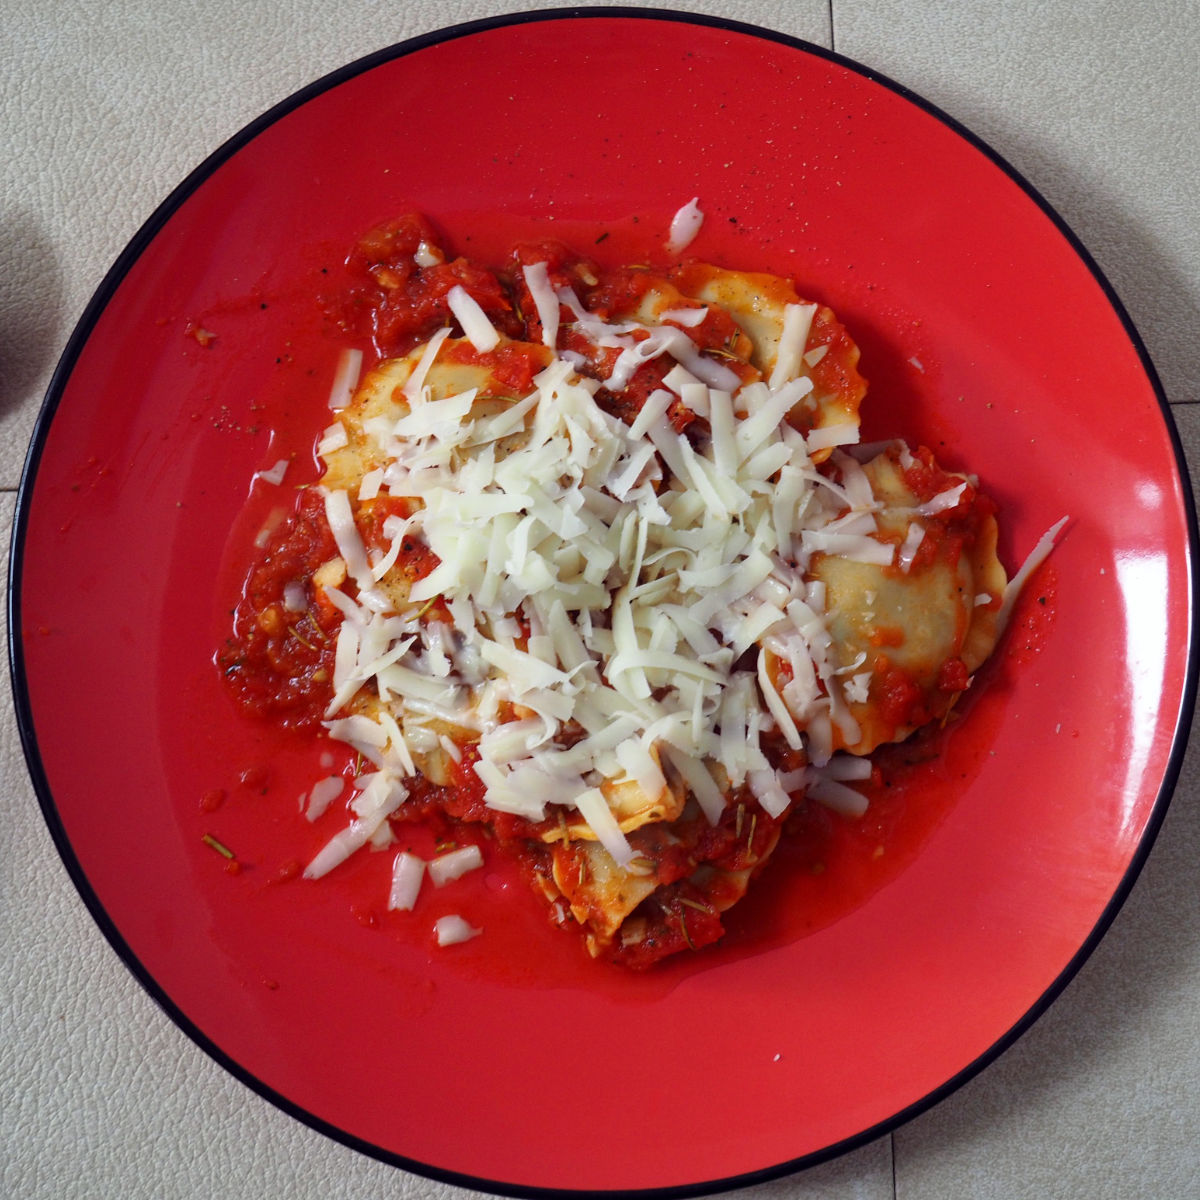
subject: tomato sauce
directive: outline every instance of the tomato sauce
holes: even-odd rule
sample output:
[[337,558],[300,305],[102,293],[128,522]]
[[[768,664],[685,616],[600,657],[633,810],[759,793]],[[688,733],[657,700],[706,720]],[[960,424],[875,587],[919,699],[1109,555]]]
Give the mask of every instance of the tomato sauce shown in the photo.
[[251,570],[234,614],[232,636],[218,657],[218,664],[233,695],[247,711],[297,729],[316,728],[332,695],[333,662],[337,627],[342,619],[338,610],[321,597],[312,580],[313,571],[338,554],[319,493],[308,488],[301,492],[296,510],[281,526],[269,534]]
[[828,307],[819,306],[814,315],[808,341],[811,352],[823,347],[825,352],[811,368],[811,374],[816,388],[824,392],[844,397],[856,405],[866,392],[866,384],[857,369],[858,350],[844,327]]
[[350,283],[334,308],[334,318],[350,335],[370,337],[380,358],[401,354],[453,320],[447,294],[458,284],[480,305],[494,325],[513,336],[521,335],[521,323],[515,315],[510,297],[494,272],[461,258],[445,261],[438,250],[439,239],[425,218],[410,214],[374,229],[360,240],[347,261]]
[[[361,239],[346,261],[347,283],[329,309],[340,329],[370,344],[380,359],[405,353],[454,320],[447,295],[460,285],[506,337],[540,345],[544,329],[521,268],[541,262],[554,289],[570,289],[585,309],[604,317],[632,312],[663,276],[638,268],[603,269],[555,241],[518,245],[506,267],[494,270],[443,253],[435,230],[421,217],[407,216],[377,227]],[[900,822],[898,792],[854,835],[846,835],[850,823],[812,802],[800,800],[782,822],[768,815],[745,788],[733,795],[715,826],[702,817],[673,823],[669,844],[660,826],[649,825],[628,835],[654,862],[658,887],[628,918],[640,931],[638,938],[615,942],[602,953],[621,965],[641,970],[674,953],[709,946],[725,933],[724,913],[765,865],[780,838],[793,867],[816,874],[840,838],[861,836],[873,856],[891,835],[886,825]],[[256,555],[234,614],[232,635],[217,659],[232,694],[249,713],[299,731],[319,729],[333,695],[333,663],[341,614],[312,576],[339,555],[318,488],[301,489],[294,513],[266,535]],[[479,755],[470,745],[461,747],[449,782],[441,786],[417,775],[392,822],[432,828],[440,844],[453,844],[468,827],[519,863],[528,879],[550,885],[555,868],[554,821],[536,823],[488,808],[475,764]],[[836,317],[819,307],[809,341],[827,351],[811,368],[816,388],[858,400],[865,386],[855,367],[858,352]],[[932,521],[913,566],[942,557],[954,562],[971,540],[988,503],[968,484],[957,504]],[[884,719],[899,730],[929,720],[929,701],[912,677],[887,662],[888,631],[881,631],[875,669]],[[483,353],[460,341],[446,351],[460,362],[480,364],[513,397],[529,394],[539,364],[526,350],[506,343]],[[619,391],[599,386],[594,398],[610,415],[631,424],[673,363],[663,355],[644,363]],[[388,518],[411,516],[414,501],[383,496],[353,502],[354,521],[367,549],[385,553],[391,546]],[[721,360],[742,335],[730,315],[714,304],[699,324],[676,323],[700,351]],[[573,313],[560,309],[560,346],[583,357],[581,370],[602,381],[610,378],[619,350],[601,349],[570,329]],[[923,502],[960,483],[937,466],[928,450],[919,450],[904,475],[905,485]],[[417,536],[403,538],[396,564],[411,582],[427,577],[440,560]],[[941,667],[938,691],[956,695],[970,683],[964,664],[956,658]],[[676,399],[666,415],[677,432],[704,432],[704,420]],[[785,770],[803,764],[778,745],[770,752]],[[558,870],[580,854],[577,842],[559,847]],[[871,787],[886,798],[886,782],[877,770]],[[782,687],[791,672],[781,660],[774,665]],[[430,620],[447,616],[436,599],[426,615]],[[289,861],[279,878],[295,878],[300,865]],[[565,900],[553,910],[561,919]]]
[[467,343],[458,343],[442,350],[443,360],[475,364],[487,368],[491,379],[507,387],[507,395],[512,398],[519,398],[529,394],[534,389],[533,381],[541,365],[530,353],[527,346],[503,343],[492,351],[477,351]]
[[[383,553],[390,549],[391,540],[386,531],[386,523],[389,517],[409,517],[417,506],[408,498],[383,495],[358,503],[355,513],[355,523],[366,546]],[[415,536],[403,536],[395,564],[411,583],[423,579],[435,569],[440,561],[435,553]]]
[[1019,664],[1027,664],[1037,656],[1044,646],[1056,622],[1058,587],[1056,573],[1051,563],[1041,568],[1028,590],[1029,601],[1019,607],[1012,620],[1007,640],[1007,657]]
[[910,728],[921,724],[930,717],[924,692],[908,672],[891,664],[885,657],[881,656],[874,664],[876,702],[885,723],[893,729]]

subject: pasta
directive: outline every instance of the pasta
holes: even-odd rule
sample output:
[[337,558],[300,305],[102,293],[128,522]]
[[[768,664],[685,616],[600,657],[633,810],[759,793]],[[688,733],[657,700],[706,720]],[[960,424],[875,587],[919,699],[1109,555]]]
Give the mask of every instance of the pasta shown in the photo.
[[335,418],[320,440],[324,476],[269,539],[251,575],[222,667],[243,702],[274,719],[348,742],[369,765],[350,798],[345,826],[305,871],[317,878],[366,845],[387,846],[398,823],[436,817],[486,829],[495,851],[515,857],[557,924],[578,929],[591,955],[638,969],[721,938],[723,919],[773,855],[798,804],[824,803],[853,819],[866,803],[854,784],[871,772],[870,753],[948,715],[998,641],[1007,576],[997,556],[995,509],[971,477],[945,471],[924,447],[859,444],[859,409],[867,393],[855,344],[829,308],[803,299],[787,279],[693,262],[606,270],[558,244],[521,245],[500,272],[448,256],[427,221],[411,216],[369,233],[351,257],[359,278],[346,321],[372,338],[377,360],[359,381],[335,387]]

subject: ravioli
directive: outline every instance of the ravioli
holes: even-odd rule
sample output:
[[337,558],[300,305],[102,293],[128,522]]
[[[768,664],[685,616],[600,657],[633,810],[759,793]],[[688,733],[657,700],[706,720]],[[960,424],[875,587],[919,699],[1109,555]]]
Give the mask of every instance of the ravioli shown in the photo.
[[[789,421],[806,434],[815,429],[857,427],[859,409],[868,387],[858,370],[859,350],[828,306],[802,300],[789,280],[766,274],[721,269],[705,263],[691,262],[672,273],[673,282],[687,295],[704,304],[714,304],[729,313],[750,344],[749,362],[775,387],[798,378],[812,381],[812,389],[788,415]],[[814,452],[814,461],[824,461],[828,449]]]
[[1008,579],[996,552],[997,526],[993,510],[966,476],[944,474],[926,450],[919,459],[901,443],[892,444],[860,465],[842,457],[843,472],[830,472],[835,480],[852,464],[869,486],[876,507],[849,533],[853,510],[847,505],[834,520],[845,539],[864,539],[857,548],[843,544],[843,553],[818,551],[811,558],[807,578],[823,592],[829,641],[827,668],[822,679],[789,668],[783,656],[768,649],[768,670],[778,683],[787,674],[781,693],[795,721],[807,728],[828,713],[829,748],[864,756],[884,743],[902,740],[923,724],[945,717],[994,648],[1000,632],[999,614]]
[[263,554],[299,564],[275,595],[251,590],[237,621],[241,642],[223,663],[234,688],[258,697],[271,670],[287,675],[287,694],[308,697],[310,722],[355,750],[362,765],[341,828],[305,872],[316,879],[368,844],[386,847],[402,824],[438,815],[488,832],[489,846],[518,860],[556,924],[577,930],[589,954],[639,970],[721,939],[725,915],[766,867],[797,812],[824,803],[851,821],[867,804],[853,784],[870,774],[872,750],[947,716],[1000,637],[1008,579],[997,557],[995,510],[972,477],[944,471],[922,447],[859,447],[859,410],[867,392],[854,342],[828,307],[801,299],[791,280],[696,262],[605,271],[560,245],[520,246],[508,268],[491,273],[433,246],[428,224],[415,220],[374,232],[357,254],[373,289],[377,360],[336,409],[318,447],[325,471],[298,520],[275,531]]

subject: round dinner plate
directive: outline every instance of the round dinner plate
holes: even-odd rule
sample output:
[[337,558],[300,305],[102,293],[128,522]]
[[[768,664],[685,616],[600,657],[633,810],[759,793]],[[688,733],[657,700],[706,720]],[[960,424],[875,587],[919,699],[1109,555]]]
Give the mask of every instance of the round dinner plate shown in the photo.
[[[1046,1007],[1102,936],[1149,850],[1180,766],[1196,677],[1192,625],[1195,520],[1180,448],[1150,361],[1118,300],[1068,228],[1012,169],[944,114],[869,70],[806,43],[730,22],[632,8],[532,13],[426,35],[345,67],[280,104],[215,152],[159,208],[106,277],[65,350],[36,429],[20,494],[10,584],[10,645],[19,724],[35,787],[60,854],[106,938],[177,1024],[237,1077],[300,1120],[368,1154],[433,1177],[511,1195],[556,1190],[698,1193],[762,1180],[860,1145],[935,1102],[997,1055]],[[386,855],[365,852],[319,883],[286,878],[339,824],[304,821],[298,799],[330,766],[329,747],[259,725],[236,710],[214,666],[256,526],[317,475],[313,451],[344,337],[322,314],[349,247],[372,225],[411,209],[428,215],[459,253],[497,264],[515,239],[558,237],[606,262],[661,261],[672,214],[696,196],[705,219],[689,253],[727,266],[785,274],[836,311],[862,349],[865,435],[927,443],[948,468],[973,471],[999,506],[1002,557],[1012,571],[1060,517],[1068,522],[958,719],[930,744],[889,761],[894,783],[857,828],[832,828],[820,862],[781,856],[733,918],[723,944],[638,975],[590,961],[577,940],[555,929],[502,861],[453,884],[412,915],[385,912]],[[438,949],[430,922],[453,910],[484,931],[469,943]],[[255,476],[283,458],[292,462],[283,486]]]

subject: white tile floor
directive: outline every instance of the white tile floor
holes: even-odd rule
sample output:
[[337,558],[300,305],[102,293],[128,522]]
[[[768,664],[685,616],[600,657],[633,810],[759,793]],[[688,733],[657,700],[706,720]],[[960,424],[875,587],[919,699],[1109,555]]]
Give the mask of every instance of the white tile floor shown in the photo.
[[[25,448],[57,355],[93,289],[138,225],[192,166],[248,120],[304,83],[372,49],[456,21],[546,5],[460,0],[387,5],[366,1],[270,0],[260,3],[115,0],[104,6],[57,0],[0,0],[6,70],[0,85],[0,198],[0,507],[10,522]],[[1137,5],[1094,0],[948,4],[930,0],[808,0],[783,7],[754,0],[694,1],[686,7],[770,26],[854,57],[936,103],[992,144],[1059,210],[1113,282],[1150,348],[1175,412],[1189,462],[1200,465],[1200,225],[1197,219],[1200,11],[1193,0]],[[275,1110],[219,1069],[166,1020],[102,941],[54,854],[26,777],[6,689],[0,721],[0,820],[6,832],[0,863],[0,931],[7,966],[0,981],[0,1195],[26,1198],[446,1195],[456,1190],[407,1175],[331,1143]],[[941,1105],[873,1145],[803,1174],[748,1190],[757,1196],[927,1200],[1200,1196],[1200,954],[1195,864],[1200,860],[1200,767],[1194,752],[1149,864],[1107,938],[1049,1013],[1002,1058]]]

